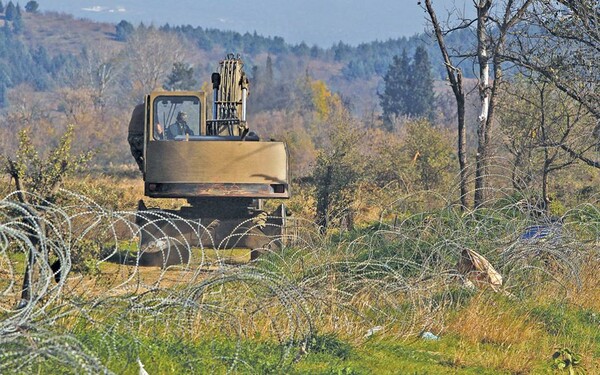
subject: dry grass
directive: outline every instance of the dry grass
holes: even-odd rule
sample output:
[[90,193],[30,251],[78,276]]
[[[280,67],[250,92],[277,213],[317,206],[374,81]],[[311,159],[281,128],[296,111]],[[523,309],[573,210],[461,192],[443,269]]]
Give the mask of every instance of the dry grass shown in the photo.
[[448,326],[448,333],[458,336],[460,341],[465,343],[457,348],[455,354],[455,363],[460,364],[478,365],[486,368],[493,368],[514,373],[529,373],[535,363],[548,357],[552,352],[552,347],[542,329],[518,301],[512,301],[487,293],[481,293],[472,299],[466,307],[455,313]]
[[571,285],[570,287],[573,292],[568,294],[568,302],[576,306],[587,309],[594,310],[600,312],[600,260],[594,256],[584,261],[581,271],[581,285],[579,288],[575,285]]
[[449,324],[449,332],[455,333],[471,343],[492,344],[502,346],[507,346],[527,342],[532,342],[539,338],[542,331],[536,324],[532,323],[530,318],[526,312],[506,302],[499,302],[497,298],[492,298],[491,296],[479,295],[471,300],[468,306],[458,312],[456,318]]

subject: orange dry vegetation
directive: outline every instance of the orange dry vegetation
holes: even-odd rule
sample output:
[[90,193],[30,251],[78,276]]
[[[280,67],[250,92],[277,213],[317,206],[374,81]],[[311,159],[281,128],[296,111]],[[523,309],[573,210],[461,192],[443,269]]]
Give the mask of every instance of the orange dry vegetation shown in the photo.
[[600,273],[600,262],[590,258],[583,266],[581,273],[581,288],[577,289],[575,285],[573,288],[576,292],[569,294],[568,298],[570,303],[583,308],[594,310],[600,312],[600,279],[598,276]]
[[513,307],[507,302],[501,301],[486,293],[473,298],[465,309],[461,310],[457,317],[451,322],[449,330],[460,335],[464,339],[473,343],[479,343],[484,344],[489,343],[498,345],[507,346],[534,340],[541,332],[540,328],[536,324],[531,322],[527,313],[522,311],[517,306]]
[[117,49],[121,48],[125,44],[119,42],[114,39],[115,25],[108,23],[103,23],[93,22],[89,20],[75,19],[70,15],[62,13],[52,12],[46,12],[42,14],[35,14],[23,12],[23,17],[24,21],[27,26],[24,32],[24,41],[40,44],[41,41],[50,54],[61,53],[71,53],[76,54],[80,53],[83,46],[93,46],[97,47],[100,45],[106,48],[113,48]]
[[494,368],[500,370],[508,370],[514,373],[530,373],[535,362],[552,352],[552,346],[544,339],[545,335],[540,325],[531,320],[529,314],[518,307],[508,302],[486,293],[473,298],[467,306],[450,322],[449,331],[458,335],[462,341],[466,341],[466,345],[458,347],[455,354],[455,364],[476,364],[486,368]]

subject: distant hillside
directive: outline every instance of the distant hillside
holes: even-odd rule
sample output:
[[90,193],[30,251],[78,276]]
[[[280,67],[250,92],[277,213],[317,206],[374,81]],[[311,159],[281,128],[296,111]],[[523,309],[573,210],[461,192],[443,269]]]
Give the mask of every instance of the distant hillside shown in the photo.
[[[445,69],[437,46],[427,34],[420,34],[407,38],[390,39],[386,41],[376,41],[361,44],[355,47],[340,42],[326,49],[315,46],[309,46],[304,43],[294,45],[286,44],[281,37],[264,37],[260,35],[247,33],[243,34],[231,31],[222,31],[214,29],[205,29],[201,27],[164,25],[161,30],[178,33],[193,41],[200,49],[209,50],[218,46],[229,51],[234,51],[252,56],[262,53],[267,53],[278,56],[291,55],[297,58],[335,63],[339,63],[343,67],[341,73],[344,79],[350,81],[357,79],[369,79],[375,76],[383,76],[395,55],[400,55],[405,50],[410,56],[419,45],[425,46],[434,63],[434,71],[441,80],[445,75]],[[466,29],[449,36],[447,41],[448,47],[468,46],[472,41],[472,35],[470,30]],[[465,72],[468,77],[470,72]]]
[[[404,49],[410,56],[418,45],[425,45],[431,57],[435,77],[443,80],[445,72],[437,49],[424,34],[406,38],[393,39],[362,44],[355,47],[340,43],[326,49],[301,43],[296,45],[288,44],[280,37],[265,37],[261,35],[188,26],[172,26],[165,24],[160,30],[178,35],[188,41],[190,49],[188,54],[192,60],[186,62],[193,65],[200,82],[205,82],[217,61],[229,52],[240,53],[245,59],[248,71],[263,69],[268,55],[272,57],[275,78],[279,80],[293,80],[307,73],[316,79],[324,80],[332,89],[354,103],[358,110],[373,106],[374,98],[383,76],[394,55],[400,55]],[[126,26],[125,33],[112,24],[76,19],[69,15],[50,12],[31,14],[23,12],[24,27],[20,33],[13,32],[10,25],[4,25],[4,41],[0,43],[0,49],[4,46],[5,52],[0,55],[0,86],[13,87],[25,81],[40,90],[45,90],[66,74],[63,70],[80,63],[83,50],[120,51],[124,46],[127,33],[145,25],[134,26],[125,21],[120,22]],[[468,43],[471,34],[467,30],[448,43],[459,45]]]
[[123,44],[118,42],[115,38],[115,25],[107,23],[100,23],[87,20],[76,19],[72,16],[64,13],[49,12],[32,14],[24,12],[23,17],[26,26],[23,33],[23,40],[31,47],[44,46],[52,56],[59,53],[68,54],[76,54],[80,53],[83,47],[97,46],[100,44],[104,46],[108,45],[114,48],[121,48]]

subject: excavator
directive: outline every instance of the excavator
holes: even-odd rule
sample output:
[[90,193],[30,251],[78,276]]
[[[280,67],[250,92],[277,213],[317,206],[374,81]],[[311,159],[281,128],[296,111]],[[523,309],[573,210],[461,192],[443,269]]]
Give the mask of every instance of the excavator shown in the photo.
[[136,222],[140,229],[140,248],[139,265],[164,267],[189,262],[192,256],[191,249],[199,247],[217,249],[235,248],[248,249],[252,261],[264,252],[281,247],[286,218],[286,210],[283,204],[270,214],[263,210],[263,199],[285,199],[290,197],[288,153],[285,143],[260,137],[249,128],[246,118],[249,81],[243,69],[243,62],[239,55],[228,54],[219,64],[218,72],[212,73],[212,109],[207,108],[207,93],[199,91],[155,91],[145,96],[144,103],[134,108],[129,126],[129,141],[131,152],[143,175],[145,196],[153,198],[184,198],[188,203],[176,210],[148,208],[143,200],[139,201]]

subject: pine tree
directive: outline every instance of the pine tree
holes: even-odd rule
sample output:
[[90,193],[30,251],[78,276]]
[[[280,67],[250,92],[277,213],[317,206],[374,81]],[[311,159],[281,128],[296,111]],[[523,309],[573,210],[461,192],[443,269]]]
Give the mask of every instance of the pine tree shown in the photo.
[[256,84],[259,82],[259,70],[258,66],[254,65],[251,70],[251,79],[255,85]]
[[408,112],[406,96],[410,91],[411,80],[410,73],[410,61],[404,49],[401,57],[394,56],[392,64],[389,67],[384,79],[385,88],[383,94],[378,94],[383,112],[383,119],[386,127],[391,130],[393,119]]
[[115,27],[115,35],[116,40],[121,41],[126,41],[131,34],[133,33],[135,29],[133,25],[127,21],[123,20],[122,19]]
[[19,15],[21,14],[17,12],[12,24],[14,34],[18,34],[17,35],[22,33],[24,28],[24,23],[22,17]]
[[31,13],[35,13],[38,11],[39,5],[37,2],[37,1],[32,0],[28,2],[27,2],[25,6],[25,8],[26,12]]
[[13,21],[16,15],[16,8],[12,1],[9,1],[8,5],[6,6],[5,13],[5,20],[8,21]]
[[415,52],[411,66],[411,95],[407,96],[407,114],[414,117],[424,117],[433,120],[434,110],[433,112],[435,98],[433,88],[433,78],[430,60],[424,47],[418,46]]
[[5,8],[3,4],[1,0],[0,3],[0,13],[4,13],[5,9]]
[[197,85],[197,81],[193,78],[193,67],[189,66],[182,62],[175,62],[171,72],[167,78],[167,83],[163,86],[168,90],[192,90]]
[[50,58],[46,49],[44,46],[37,46],[39,47],[32,52],[32,57],[35,63],[47,71],[49,71],[51,66],[50,59]]
[[433,76],[431,70],[431,65],[426,50],[422,47],[417,47],[411,63],[404,49],[401,57],[395,56],[384,78],[385,89],[383,94],[379,94],[380,102],[383,112],[383,119],[385,125],[390,131],[394,118],[404,115],[417,118],[424,118],[433,119],[434,94],[433,89]]

